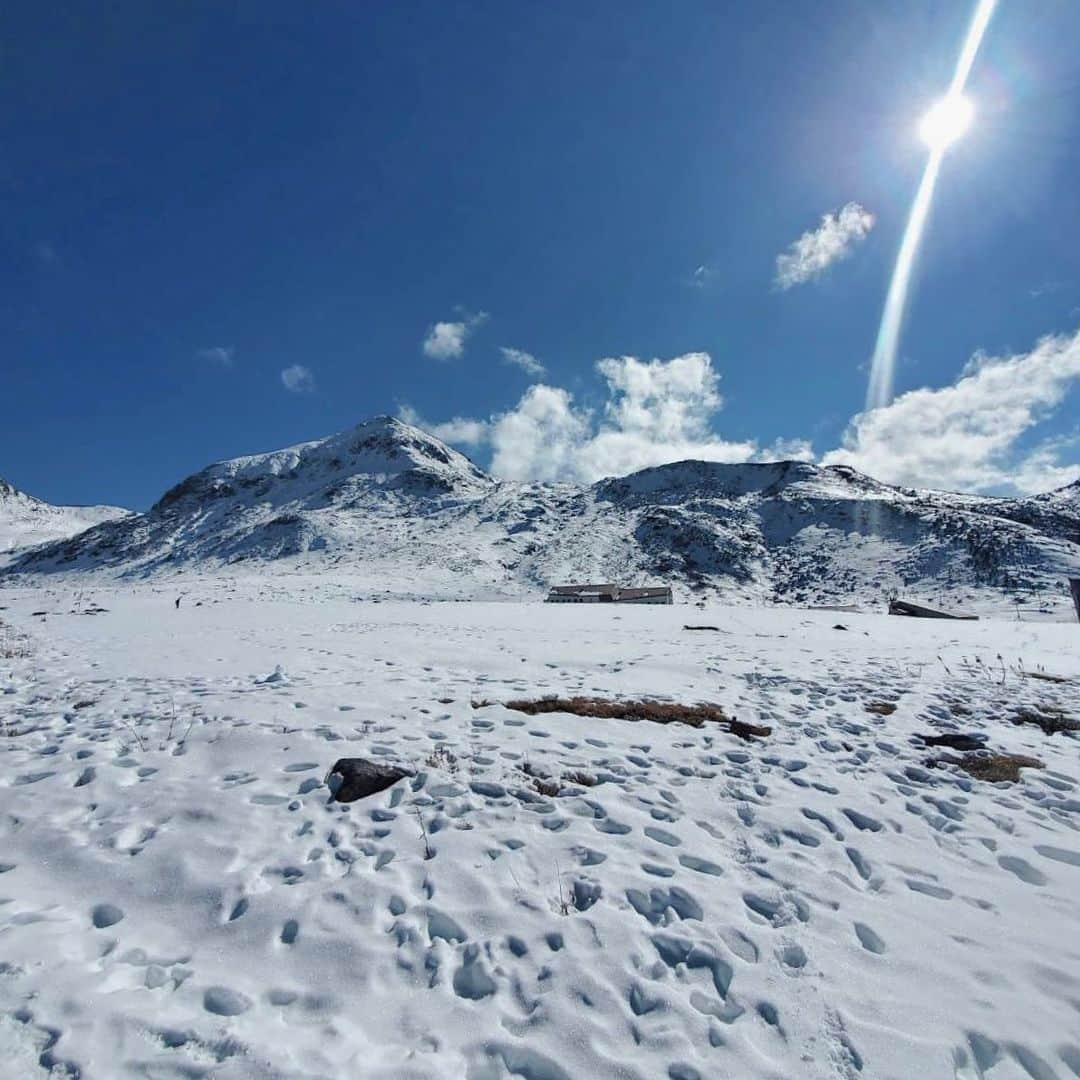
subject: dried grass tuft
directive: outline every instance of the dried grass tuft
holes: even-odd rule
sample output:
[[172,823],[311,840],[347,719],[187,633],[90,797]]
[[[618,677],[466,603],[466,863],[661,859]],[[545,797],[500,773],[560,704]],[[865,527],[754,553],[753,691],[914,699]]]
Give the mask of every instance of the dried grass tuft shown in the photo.
[[[522,699],[506,702],[507,708],[530,715],[562,713],[586,717],[662,723],[680,723],[699,728],[709,722],[721,724],[733,734],[743,739],[763,738],[771,734],[772,727],[750,724],[726,715],[720,706],[709,704],[685,705],[644,699],[630,700],[616,700],[579,696],[564,698],[553,696],[536,699]],[[474,708],[479,708],[491,702],[474,702]]]

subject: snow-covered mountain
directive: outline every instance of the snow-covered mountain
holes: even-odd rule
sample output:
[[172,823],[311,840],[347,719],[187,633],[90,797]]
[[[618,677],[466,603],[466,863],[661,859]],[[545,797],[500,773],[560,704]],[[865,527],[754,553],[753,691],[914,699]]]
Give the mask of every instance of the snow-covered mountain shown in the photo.
[[24,493],[0,477],[0,564],[12,558],[14,554],[35,545],[70,537],[100,523],[129,515],[130,511],[111,506],[57,506],[44,502]]
[[212,465],[171,488],[146,514],[113,521],[25,554],[7,573],[102,572],[130,575],[272,563],[276,571],[332,571],[370,591],[448,596],[537,593],[555,582],[589,579],[632,583],[665,579],[684,597],[694,595],[784,603],[874,602],[895,593],[965,602],[1015,595],[1028,603],[1062,600],[1067,576],[1080,574],[1080,484],[1036,497],[1012,500],[891,487],[844,467],[822,467],[800,462],[731,465],[688,460],[585,486],[499,482],[439,440],[393,418],[381,417],[326,439]]

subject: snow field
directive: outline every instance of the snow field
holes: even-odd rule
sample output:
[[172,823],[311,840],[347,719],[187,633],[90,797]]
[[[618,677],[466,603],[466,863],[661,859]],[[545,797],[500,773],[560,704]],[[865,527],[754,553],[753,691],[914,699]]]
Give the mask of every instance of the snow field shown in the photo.
[[[1080,677],[1077,626],[1015,622],[942,623],[796,610],[550,607],[513,603],[350,603],[311,581],[291,591],[208,579],[175,609],[171,592],[95,589],[102,615],[74,615],[58,593],[2,591],[0,617],[21,644],[0,662],[0,1052],[26,1076],[388,1077],[556,1080],[566,1077],[1064,1077],[1080,1074],[1079,739],[1009,722],[1022,706],[1078,713],[1077,683],[1022,678],[1020,668]],[[745,743],[718,729],[515,713],[497,702],[552,693],[717,701],[738,718],[773,726],[770,738]],[[928,769],[916,732],[986,732],[991,747],[1042,759],[1018,784],[982,784],[951,768]],[[357,804],[331,804],[322,779],[336,758],[377,757],[414,769],[416,776]],[[683,622],[717,624],[719,632],[686,633]],[[562,786],[559,795],[543,795],[536,774]]]

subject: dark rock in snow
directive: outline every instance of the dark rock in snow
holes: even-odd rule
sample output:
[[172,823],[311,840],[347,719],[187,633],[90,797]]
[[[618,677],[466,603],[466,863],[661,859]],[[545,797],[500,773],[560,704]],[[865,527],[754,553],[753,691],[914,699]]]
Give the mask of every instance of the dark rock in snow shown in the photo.
[[396,767],[374,762],[364,758],[343,758],[335,762],[329,774],[327,783],[331,790],[333,798],[339,802],[352,802],[387,789],[398,781],[410,775],[407,771]]
[[987,736],[983,734],[944,733],[936,735],[920,735],[916,736],[927,746],[942,746],[962,752],[976,751],[982,748],[987,740]]

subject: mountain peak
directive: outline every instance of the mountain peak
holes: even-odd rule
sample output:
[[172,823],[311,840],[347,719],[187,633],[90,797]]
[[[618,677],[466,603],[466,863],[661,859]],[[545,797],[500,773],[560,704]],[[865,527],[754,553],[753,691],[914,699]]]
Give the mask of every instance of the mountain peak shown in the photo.
[[102,522],[127,516],[130,511],[110,506],[58,506],[45,502],[26,493],[0,477],[0,563],[5,562],[12,552],[56,540],[66,539]]
[[38,502],[32,497],[27,495],[2,477],[0,477],[0,500],[27,502],[25,503]]
[[[374,471],[394,472],[413,469],[433,469],[437,472],[451,471],[463,478],[475,481],[487,481],[487,477],[470,459],[427,432],[392,416],[380,415],[363,422],[351,429],[320,441],[325,447],[350,454],[355,458],[362,459],[365,467],[377,466]],[[388,467],[384,471],[377,468],[380,464]]]
[[350,484],[362,482],[367,487],[410,490],[417,494],[446,494],[483,489],[492,482],[471,460],[424,431],[385,414],[368,420],[352,428],[324,438],[268,452],[229,459],[214,464],[189,477],[164,494],[150,513],[169,512],[179,504],[247,494],[250,499],[280,503],[310,499],[335,500]]
[[738,498],[751,495],[776,496],[789,489],[801,494],[828,495],[852,494],[863,496],[882,489],[883,485],[847,466],[823,466],[800,460],[732,463],[698,460],[687,460],[647,468],[625,477],[609,478],[594,485],[599,497],[619,501],[652,499],[665,494],[673,499],[711,497]]

